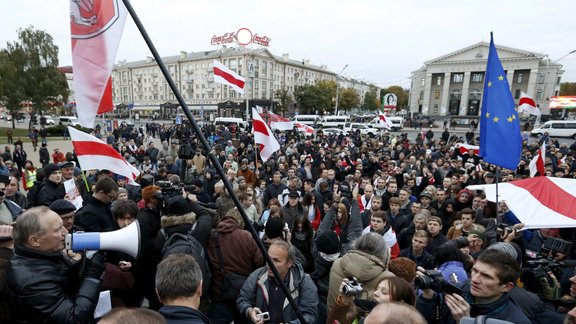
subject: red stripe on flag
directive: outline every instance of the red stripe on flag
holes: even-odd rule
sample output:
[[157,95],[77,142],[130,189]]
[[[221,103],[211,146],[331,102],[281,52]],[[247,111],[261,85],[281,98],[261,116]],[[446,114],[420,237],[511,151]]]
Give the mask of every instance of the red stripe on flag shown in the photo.
[[253,124],[254,132],[262,133],[263,134],[267,136],[270,136],[266,127],[265,123],[260,120],[256,119],[253,119]]
[[[509,182],[511,184],[529,191],[532,196],[536,199],[544,206],[562,215],[576,220],[576,209],[572,208],[576,205],[576,197],[575,197],[562,189],[552,181],[546,177],[543,176],[534,178]],[[547,215],[542,215],[540,216],[544,217]]]
[[525,104],[529,105],[533,107],[536,107],[536,103],[535,102],[532,98],[528,97],[522,97],[519,99],[519,103],[518,106]]
[[222,70],[215,66],[214,67],[214,74],[219,76],[226,80],[228,83],[233,84],[237,86],[242,89],[244,86],[245,82],[237,79],[233,76],[225,71]]
[[108,80],[103,94],[98,108],[97,114],[100,114],[108,112],[113,110],[114,108],[112,94],[112,81],[111,76]]
[[[77,156],[88,155],[100,155],[118,159],[125,161],[125,159],[113,148],[108,145],[103,143],[99,143],[91,141],[72,141]],[[105,168],[105,166],[102,167]]]

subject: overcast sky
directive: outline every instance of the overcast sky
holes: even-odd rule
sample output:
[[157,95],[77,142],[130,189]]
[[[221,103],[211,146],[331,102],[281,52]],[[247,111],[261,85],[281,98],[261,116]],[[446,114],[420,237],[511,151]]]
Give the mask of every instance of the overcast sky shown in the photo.
[[[331,71],[338,72],[348,64],[342,75],[358,78],[383,87],[394,85],[409,87],[411,71],[419,68],[426,61],[482,41],[489,42],[489,33],[493,30],[496,44],[547,54],[555,61],[576,48],[576,25],[574,21],[576,0],[555,0],[551,1],[529,0],[485,1],[413,0],[402,1],[376,0],[343,1],[339,0],[244,1],[216,0],[211,1],[187,0],[133,0],[132,3],[162,56],[176,55],[181,51],[201,51],[217,49],[209,43],[213,35],[220,35],[246,27],[257,33],[271,38],[270,50],[274,55],[290,54],[290,58],[298,60],[306,59],[315,65],[326,64]],[[0,46],[5,47],[6,42],[17,39],[16,29],[30,25],[48,32],[60,48],[60,65],[71,65],[69,18],[69,0],[0,0]],[[132,61],[143,59],[151,54],[129,16],[116,59]],[[560,61],[566,71],[562,80],[576,82],[576,52]]]

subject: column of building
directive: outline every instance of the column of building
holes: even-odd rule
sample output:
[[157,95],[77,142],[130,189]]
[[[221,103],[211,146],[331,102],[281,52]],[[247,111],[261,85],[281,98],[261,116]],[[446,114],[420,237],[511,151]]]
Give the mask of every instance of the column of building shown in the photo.
[[422,113],[424,115],[428,115],[429,113],[431,92],[432,74],[430,73],[426,73],[425,83],[424,90],[423,106]]
[[450,74],[451,73],[448,72],[444,73],[443,82],[443,87],[441,101],[440,111],[439,115],[447,115],[450,95],[449,90],[450,92]]
[[464,116],[467,114],[468,106],[468,102],[471,72],[467,71],[468,72],[464,72],[463,85],[461,98],[459,114],[460,116]]

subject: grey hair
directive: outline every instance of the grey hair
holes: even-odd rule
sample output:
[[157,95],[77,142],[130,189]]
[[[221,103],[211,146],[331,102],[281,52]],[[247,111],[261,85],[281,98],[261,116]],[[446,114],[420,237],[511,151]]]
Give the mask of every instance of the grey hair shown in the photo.
[[361,236],[355,240],[354,245],[354,249],[377,257],[381,259],[385,263],[383,264],[388,264],[390,257],[390,250],[387,246],[385,241],[382,235],[375,233],[366,233]]
[[14,227],[14,231],[13,235],[15,243],[19,244],[26,245],[29,237],[36,234],[43,234],[46,230],[41,223],[41,219],[45,217],[47,213],[52,212],[48,207],[44,206],[40,206],[29,209],[17,218],[16,223]]
[[415,215],[414,218],[415,221],[427,221],[427,215],[424,213],[419,213]]
[[202,273],[200,268],[194,257],[184,254],[174,254],[161,261],[158,266],[155,281],[155,285],[158,296],[163,303],[182,297],[193,297],[201,286],[202,280]]
[[294,261],[295,259],[295,249],[291,243],[281,240],[275,240],[269,245],[272,246],[276,246],[286,251],[288,257],[288,261]]

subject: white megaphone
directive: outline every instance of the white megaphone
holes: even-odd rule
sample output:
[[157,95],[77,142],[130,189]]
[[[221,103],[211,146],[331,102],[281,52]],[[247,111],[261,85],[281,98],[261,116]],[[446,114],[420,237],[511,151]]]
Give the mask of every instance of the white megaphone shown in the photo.
[[138,220],[133,222],[123,229],[110,232],[105,232],[101,233],[97,232],[80,232],[66,235],[65,244],[66,248],[75,252],[84,251],[92,251],[105,250],[123,252],[137,259],[140,251],[140,229]]

